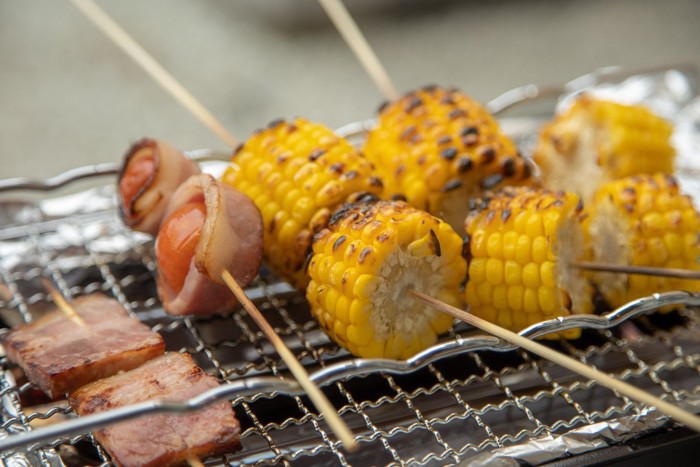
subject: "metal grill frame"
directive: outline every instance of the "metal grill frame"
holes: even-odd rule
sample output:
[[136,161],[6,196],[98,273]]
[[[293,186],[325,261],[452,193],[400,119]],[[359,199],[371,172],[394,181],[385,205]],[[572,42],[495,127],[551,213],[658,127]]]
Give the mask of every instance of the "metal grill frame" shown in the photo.
[[[0,228],[0,287],[8,297],[0,300],[0,309],[26,322],[51,304],[51,297],[35,285],[39,277],[49,277],[67,298],[99,291],[114,297],[132,314],[165,336],[171,350],[193,353],[209,372],[223,383],[271,377],[272,385],[261,393],[236,396],[231,402],[243,423],[242,450],[209,462],[228,465],[327,464],[437,465],[460,462],[541,437],[562,435],[574,429],[626,417],[650,417],[647,408],[492,338],[481,336],[463,325],[455,327],[440,345],[406,362],[352,360],[348,354],[323,337],[317,324],[298,310],[304,306],[304,298],[265,272],[248,291],[301,361],[321,383],[342,416],[355,431],[361,450],[351,455],[343,451],[314,407],[291,385],[275,387],[273,381],[289,381],[288,370],[244,311],[238,310],[226,318],[166,317],[154,295],[136,298],[135,284],[154,281],[156,266],[151,243],[146,237],[125,228],[116,216],[111,188],[99,188],[83,199],[99,200],[97,208],[86,205],[71,215],[48,213],[43,202],[24,202],[14,214],[0,208],[0,219],[13,217],[16,223]],[[595,343],[584,347],[561,339],[556,345],[582,362],[644,387],[665,399],[695,407],[700,401],[700,298],[686,293],[654,297],[603,317],[558,319],[532,328],[523,334],[532,336],[579,325],[599,330],[589,331]],[[20,404],[36,388],[30,383],[16,384],[5,357],[0,385],[3,408],[0,438],[33,431],[32,423],[59,415],[72,416],[72,410],[62,402],[35,412]],[[63,444],[90,443],[102,465],[110,465],[109,457],[90,434],[54,439],[47,448],[27,446],[30,450],[5,456],[7,464],[62,465],[57,449]],[[105,164],[46,181],[5,181],[3,187],[51,190],[71,179],[114,173],[115,166]],[[678,325],[666,327],[645,316],[666,300],[694,305],[679,311]],[[614,326],[633,318],[648,331],[634,342],[621,337]],[[218,340],[208,336],[220,320],[237,331],[235,338]],[[490,106],[502,109],[537,96],[528,88],[521,88],[520,101],[501,97]],[[291,411],[282,421],[272,420],[262,404],[279,402]],[[232,348],[250,357],[249,363],[235,367],[219,355]],[[15,265],[1,255],[16,245],[24,249],[22,257]],[[69,275],[76,270],[89,271],[95,278],[78,282]],[[111,242],[122,243],[115,251],[105,251],[103,240]],[[381,385],[382,389],[367,396],[366,385]],[[367,126],[362,122],[342,130],[349,133]],[[454,364],[466,367],[465,374],[454,375]],[[547,97],[563,91],[559,89],[538,94]],[[131,266],[126,275],[120,270],[124,264]],[[513,363],[499,364],[502,356]],[[656,416],[659,427],[666,419]]]

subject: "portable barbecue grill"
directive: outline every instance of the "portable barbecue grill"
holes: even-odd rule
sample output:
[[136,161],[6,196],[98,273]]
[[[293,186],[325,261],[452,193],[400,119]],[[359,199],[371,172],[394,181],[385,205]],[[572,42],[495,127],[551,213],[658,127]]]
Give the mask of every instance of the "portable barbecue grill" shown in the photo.
[[[116,214],[113,184],[60,196],[53,191],[77,179],[115,173],[116,164],[77,169],[48,181],[8,180],[0,182],[4,201],[0,205],[0,318],[5,328],[34,319],[52,307],[51,298],[40,282],[42,277],[50,278],[67,298],[100,291],[116,298],[134,315],[164,336],[169,351],[189,352],[200,366],[226,384],[216,394],[230,399],[242,426],[241,450],[207,461],[207,465],[387,465],[436,465],[466,463],[542,464],[568,457],[568,462],[592,462],[602,452],[617,459],[670,439],[697,442],[697,437],[677,427],[655,411],[461,324],[436,345],[406,362],[356,359],[329,341],[309,315],[305,298],[265,270],[247,292],[300,361],[304,364],[358,438],[360,450],[351,454],[344,452],[312,404],[303,394],[270,344],[243,310],[216,317],[171,317],[164,313],[156,297],[155,262],[151,239],[124,227]],[[591,317],[569,317],[535,325],[522,333],[531,337],[576,326],[585,328],[581,339],[550,344],[581,361],[697,413],[700,409],[700,296],[676,291],[643,299],[618,310]],[[23,382],[4,357],[0,389],[2,404],[0,443],[15,440],[18,446],[3,453],[5,465],[75,465],[89,463],[110,465],[109,457],[83,426],[83,430],[65,402],[46,403],[32,384]],[[646,99],[669,112],[700,120],[695,72],[682,66],[628,74],[610,70],[589,75],[561,88],[524,87],[505,94],[490,103],[491,111],[520,110],[520,115],[501,119],[504,127],[526,152],[542,119],[552,114],[551,97],[564,97],[583,88]],[[678,145],[692,149],[697,145],[698,127],[676,123],[689,131]],[[642,331],[638,339],[623,338],[619,324],[632,322]],[[357,123],[340,130],[351,137],[360,137],[367,123]],[[681,166],[683,186],[693,191],[692,167]],[[678,311],[663,315],[652,314],[661,304],[678,304]],[[26,202],[26,191],[50,191],[45,198]],[[59,428],[45,444],[31,437],[53,428]],[[114,422],[124,411],[106,414],[103,421]],[[221,165],[205,162],[206,170],[215,172]],[[62,424],[45,426],[56,417],[68,420]],[[189,155],[208,156],[207,151]]]

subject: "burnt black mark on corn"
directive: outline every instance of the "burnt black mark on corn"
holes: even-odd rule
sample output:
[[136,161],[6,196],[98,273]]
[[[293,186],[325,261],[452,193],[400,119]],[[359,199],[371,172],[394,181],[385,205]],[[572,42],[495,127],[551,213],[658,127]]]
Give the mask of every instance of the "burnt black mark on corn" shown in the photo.
[[434,93],[439,87],[438,85],[434,84],[429,84],[424,86],[420,89],[429,93]]
[[462,143],[465,147],[469,147],[473,146],[477,144],[479,139],[477,135],[472,134],[462,138]]
[[282,165],[283,164],[288,160],[288,156],[286,155],[279,155],[276,160],[278,165]]
[[457,166],[457,170],[461,173],[465,173],[472,169],[473,165],[473,161],[468,157],[463,157],[458,160]]
[[394,194],[391,196],[391,200],[394,201],[402,201],[406,202],[407,200],[406,196],[402,194]]
[[404,108],[405,113],[409,113],[411,112],[417,108],[423,105],[423,100],[417,97],[414,97],[409,100],[407,104]]
[[507,209],[504,209],[501,213],[501,219],[505,224],[510,217],[512,213],[511,214],[511,210]]
[[482,148],[479,152],[480,158],[480,163],[485,165],[490,163],[494,161],[496,157],[496,152],[491,146],[487,146]]
[[494,174],[483,179],[480,183],[481,188],[486,190],[491,189],[495,187],[500,184],[503,180],[503,176],[499,174]]
[[437,144],[441,146],[444,145],[448,144],[452,142],[452,138],[450,136],[446,135],[441,137],[437,140]]
[[286,121],[282,118],[277,118],[268,123],[268,127],[269,129],[273,129],[280,125],[284,124],[285,122]]
[[239,143],[233,151],[233,156],[234,156],[241,152],[241,151],[244,147],[244,143]]
[[369,255],[373,252],[373,248],[369,246],[366,246],[360,253],[358,257],[358,264],[363,264],[367,257]]
[[383,184],[382,180],[378,177],[374,176],[370,176],[369,179],[369,185],[372,187],[382,188]]
[[400,138],[403,142],[409,139],[416,132],[416,128],[413,124],[402,131]]
[[343,173],[343,178],[347,180],[350,180],[355,178],[359,176],[359,173],[355,170],[351,170],[344,174]]
[[314,149],[309,155],[309,161],[315,161],[326,153],[326,149]]
[[486,222],[489,223],[493,221],[493,220],[496,216],[496,211],[494,210],[489,210],[485,217]]
[[502,171],[504,176],[509,177],[515,174],[516,170],[516,164],[514,159],[510,157],[508,157],[503,160],[502,165]]
[[434,254],[439,257],[441,256],[441,246],[438,238],[436,234],[433,229],[430,230],[431,242],[432,240]]
[[347,237],[346,235],[341,235],[334,243],[332,247],[332,251],[334,251],[334,252],[346,241]]
[[391,233],[389,231],[385,231],[378,236],[376,240],[380,243],[384,243],[386,241],[391,237]]
[[462,180],[458,179],[453,179],[455,180],[448,181],[443,187],[441,192],[445,193],[461,188],[464,184]]
[[456,119],[460,117],[466,116],[466,112],[462,109],[455,109],[451,111],[450,111],[448,115],[448,118],[452,120],[452,119]]
[[460,134],[462,137],[466,137],[470,135],[477,135],[478,137],[479,132],[478,128],[473,126],[468,126],[461,129]]
[[452,147],[449,147],[444,149],[440,152],[440,156],[445,159],[448,160],[452,160],[457,156],[458,152],[456,148]]
[[584,203],[582,199],[579,199],[579,200],[576,207],[576,213],[581,213],[579,212],[583,211],[584,205]]
[[315,266],[315,262],[312,261],[313,256],[313,252],[309,252],[306,257],[304,262],[303,269],[305,275],[308,275],[308,270],[312,262]]
[[345,166],[345,164],[341,162],[337,162],[337,163],[332,164],[329,168],[331,171],[337,174],[342,174],[344,170]]
[[462,257],[468,262],[472,261],[471,246],[471,235],[468,234],[463,237],[462,249],[461,252]]
[[381,113],[387,108],[390,103],[390,101],[383,101],[379,106],[377,110],[377,113]]

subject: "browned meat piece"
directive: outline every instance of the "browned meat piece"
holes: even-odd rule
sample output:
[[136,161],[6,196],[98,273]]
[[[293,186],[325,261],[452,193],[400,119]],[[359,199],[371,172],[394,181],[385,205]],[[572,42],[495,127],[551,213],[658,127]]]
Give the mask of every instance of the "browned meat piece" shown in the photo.
[[9,360],[21,366],[30,381],[37,385],[51,398],[58,398],[92,381],[134,368],[165,352],[165,344],[161,336],[136,319],[131,317],[117,301],[100,294],[94,294],[76,299],[72,304],[78,314],[85,321],[85,326],[80,325],[58,310],[53,311],[31,323],[17,326],[2,338]]
[[[229,452],[238,447],[240,427],[229,402],[221,401],[196,412],[181,415],[152,415],[116,424],[93,434],[109,453],[116,464],[123,466],[169,466],[185,464],[187,459],[195,456],[202,459]],[[95,382],[78,390],[70,396],[70,404],[80,416],[97,413],[123,406],[151,400],[183,401],[218,386],[218,382],[193,363],[190,354],[168,353],[143,365],[137,369]]]

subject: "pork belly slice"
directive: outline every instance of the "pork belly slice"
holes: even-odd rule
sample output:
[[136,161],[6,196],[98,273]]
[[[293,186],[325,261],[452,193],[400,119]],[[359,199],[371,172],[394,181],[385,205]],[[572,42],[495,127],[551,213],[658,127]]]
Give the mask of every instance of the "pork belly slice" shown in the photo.
[[9,360],[19,365],[24,371],[28,379],[39,387],[51,398],[58,398],[93,381],[135,368],[143,363],[164,353],[165,345],[163,338],[133,317],[115,300],[100,294],[93,294],[77,298],[72,304],[86,326],[81,326],[59,310],[52,311],[33,322],[17,326],[2,338]]
[[[184,414],[151,415],[120,423],[93,433],[95,437],[108,452],[116,464],[122,466],[164,466],[185,465],[187,459],[196,456],[201,459],[230,452],[238,447],[240,426],[228,401],[220,401],[198,411]],[[189,354],[168,353],[134,370],[92,383],[71,394],[69,402],[78,415],[83,416],[149,400],[164,400],[182,402],[219,385],[217,381],[196,365]]]

